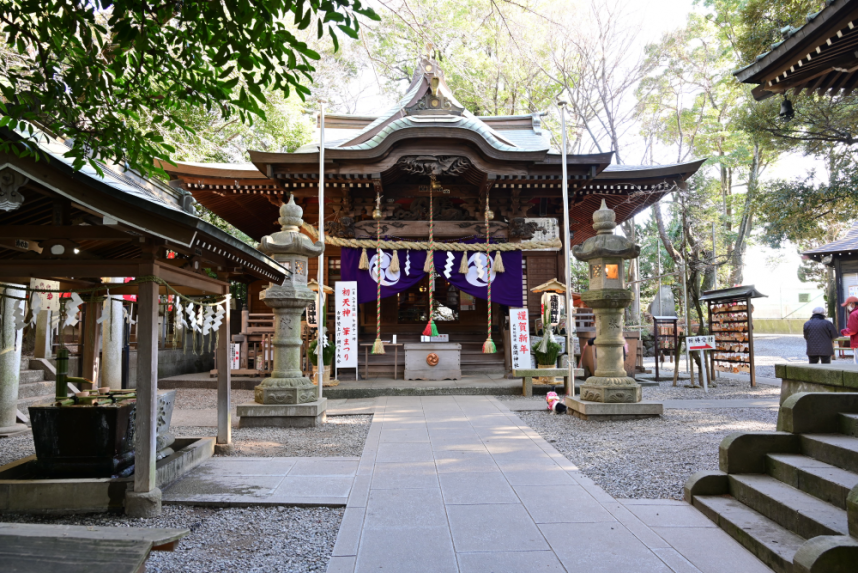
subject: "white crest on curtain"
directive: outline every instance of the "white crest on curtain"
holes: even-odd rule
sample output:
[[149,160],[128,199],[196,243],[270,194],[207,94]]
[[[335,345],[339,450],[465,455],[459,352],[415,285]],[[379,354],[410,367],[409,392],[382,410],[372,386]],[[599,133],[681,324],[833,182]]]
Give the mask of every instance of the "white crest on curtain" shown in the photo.
[[[468,272],[466,276],[467,282],[477,287],[486,287],[488,283],[487,280],[488,279],[486,270],[487,262],[487,257],[485,253],[474,253],[469,256],[468,261]],[[496,278],[496,273],[492,268],[491,273],[491,279],[493,283]]]
[[[398,283],[401,276],[401,272],[390,272],[389,267],[393,257],[390,254],[382,251],[382,255],[380,269],[382,277],[381,282],[382,286],[392,286]],[[376,265],[378,255],[376,254],[372,256],[369,262],[369,272],[372,279],[376,282],[378,282],[378,275]]]

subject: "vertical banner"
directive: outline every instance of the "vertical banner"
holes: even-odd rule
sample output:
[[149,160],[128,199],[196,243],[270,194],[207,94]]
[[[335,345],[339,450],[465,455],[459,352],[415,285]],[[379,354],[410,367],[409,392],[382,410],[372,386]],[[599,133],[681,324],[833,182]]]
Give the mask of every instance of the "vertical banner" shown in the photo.
[[552,326],[556,326],[559,324],[561,315],[564,311],[565,307],[565,302],[564,297],[556,293],[544,292],[541,298],[543,317],[547,312]]
[[357,368],[358,343],[357,330],[357,315],[358,311],[357,294],[357,281],[337,281],[335,285],[335,317],[336,339],[336,363],[337,369],[344,368]]
[[[306,321],[308,326],[312,328],[318,328],[318,319],[317,304],[318,296],[306,307]],[[326,294],[323,293],[322,303],[324,307],[326,300]]]
[[[55,292],[50,293],[45,292],[40,293],[41,303],[41,310],[46,310],[56,312],[60,311],[60,297],[61,293]],[[60,286],[59,281],[55,281],[33,278],[31,278],[30,286],[32,289],[59,290]]]
[[512,355],[511,362],[513,370],[528,369],[532,368],[530,335],[528,326],[529,322],[527,309],[517,308],[509,308],[510,324],[511,347]]
[[241,343],[230,343],[231,369],[236,370],[240,369],[240,353]]

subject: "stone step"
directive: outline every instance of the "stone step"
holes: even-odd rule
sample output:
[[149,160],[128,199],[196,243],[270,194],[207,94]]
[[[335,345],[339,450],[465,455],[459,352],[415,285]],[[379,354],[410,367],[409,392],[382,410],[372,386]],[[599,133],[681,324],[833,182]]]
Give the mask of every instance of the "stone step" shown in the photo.
[[32,397],[24,398],[17,400],[17,408],[29,416],[27,408],[32,405],[40,404],[52,401],[54,397],[53,395],[47,395],[45,396],[36,396]]
[[729,496],[695,496],[692,504],[722,529],[777,573],[793,573],[793,557],[800,546],[804,543],[805,539],[799,536]]
[[858,437],[848,436],[840,434],[801,434],[801,441],[802,452],[806,455],[829,464],[854,473],[858,473]]
[[38,382],[32,382],[19,385],[18,394],[18,399],[37,397],[53,397],[55,393],[55,388],[56,386],[54,381],[40,381]]
[[840,428],[840,432],[845,435],[849,436],[858,437],[858,414],[846,413],[839,413]]
[[780,481],[771,476],[762,474],[728,475],[731,494],[740,502],[796,534],[807,539],[821,535],[848,535],[847,515],[846,511]]
[[45,379],[44,375],[44,371],[40,370],[20,370],[19,384],[24,384],[43,381]]
[[767,454],[767,472],[773,477],[786,484],[810,494],[819,499],[846,510],[846,499],[850,490],[858,484],[858,474],[853,473],[812,458],[806,456],[793,454]]

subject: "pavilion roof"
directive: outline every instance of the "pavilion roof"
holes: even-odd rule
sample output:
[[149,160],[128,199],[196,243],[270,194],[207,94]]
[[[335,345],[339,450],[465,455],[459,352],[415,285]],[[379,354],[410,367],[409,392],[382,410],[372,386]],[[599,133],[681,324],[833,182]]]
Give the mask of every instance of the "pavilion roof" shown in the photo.
[[829,0],[819,12],[808,15],[804,26],[781,29],[784,39],[772,45],[771,50],[758,56],[755,62],[734,72],[740,82],[759,85],[752,90],[755,99],[762,100],[791,89],[798,93],[804,90],[816,91],[821,95],[827,92],[833,94],[842,90],[848,93],[853,90],[858,78],[858,0]]
[[820,247],[806,251],[803,254],[817,260],[821,259],[824,255],[845,254],[850,254],[854,253],[858,257],[858,221],[856,221],[843,237]]

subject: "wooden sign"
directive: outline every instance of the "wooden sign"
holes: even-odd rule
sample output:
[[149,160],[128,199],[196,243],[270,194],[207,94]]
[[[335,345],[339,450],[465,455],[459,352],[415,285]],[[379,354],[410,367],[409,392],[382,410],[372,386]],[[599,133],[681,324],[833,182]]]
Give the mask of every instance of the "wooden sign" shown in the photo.
[[688,351],[699,351],[714,350],[716,346],[715,338],[714,334],[709,336],[691,336],[687,337]]

